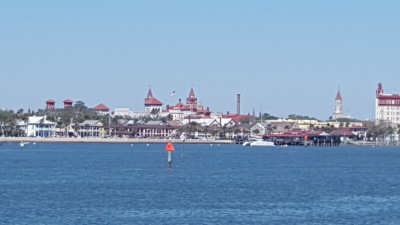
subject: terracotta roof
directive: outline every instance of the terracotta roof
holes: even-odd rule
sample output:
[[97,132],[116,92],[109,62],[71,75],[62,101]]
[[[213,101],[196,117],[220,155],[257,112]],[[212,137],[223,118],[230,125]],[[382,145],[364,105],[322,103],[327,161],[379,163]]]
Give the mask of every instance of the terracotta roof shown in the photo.
[[66,103],[73,103],[73,101],[69,99],[67,99],[62,102]]
[[109,110],[109,108],[103,104],[100,104],[95,107],[92,109],[99,110]]
[[152,92],[150,88],[147,95],[147,97],[145,99],[145,103],[143,104],[148,105],[162,105],[163,103],[158,100],[159,99],[154,98]]
[[387,100],[394,99],[400,99],[400,95],[398,94],[386,94],[382,95],[378,95],[377,98],[380,99],[389,99]]
[[186,106],[182,103],[180,102],[176,104],[175,107],[181,107]]
[[55,103],[57,101],[55,101],[51,99],[50,99],[45,102],[47,103]]
[[341,91],[338,91],[335,99],[340,99],[341,101],[342,98],[340,92]]
[[145,101],[145,105],[161,105],[164,104],[157,99],[153,97],[149,98],[146,98]]
[[337,128],[339,129],[333,130],[330,134],[330,135],[335,136],[352,136],[356,135],[354,133],[350,131],[350,128]]

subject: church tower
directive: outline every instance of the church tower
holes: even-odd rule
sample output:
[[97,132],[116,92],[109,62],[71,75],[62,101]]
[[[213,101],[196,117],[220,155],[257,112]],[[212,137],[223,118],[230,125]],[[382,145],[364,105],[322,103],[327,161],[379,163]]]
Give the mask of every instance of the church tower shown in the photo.
[[338,91],[335,100],[335,110],[333,114],[332,119],[335,120],[341,118],[350,118],[349,115],[345,115],[342,111],[342,99],[339,89]]
[[197,98],[194,93],[193,88],[191,88],[189,95],[189,96],[186,100],[186,105],[191,108],[192,111],[196,111],[197,109]]

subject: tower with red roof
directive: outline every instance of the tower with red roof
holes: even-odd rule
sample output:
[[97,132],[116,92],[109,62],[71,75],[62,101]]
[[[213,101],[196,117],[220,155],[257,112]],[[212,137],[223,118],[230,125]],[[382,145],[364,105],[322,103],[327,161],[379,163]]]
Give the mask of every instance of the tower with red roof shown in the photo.
[[69,99],[63,101],[64,103],[64,108],[67,108],[72,107],[73,103],[73,101]]
[[349,115],[345,115],[342,111],[342,97],[340,91],[338,90],[335,100],[335,110],[333,114],[332,119],[334,120],[342,118],[350,118]]
[[384,91],[381,83],[378,84],[378,88],[376,91],[375,118],[377,125],[381,122],[387,122],[398,125],[400,124],[400,94],[392,94],[384,93]]
[[147,95],[147,96],[144,103],[145,111],[146,113],[150,113],[154,111],[162,112],[162,107],[163,103],[157,99],[158,98],[153,97],[153,94],[150,88]]
[[46,101],[46,109],[55,109],[55,103],[57,102],[51,99],[50,99]]

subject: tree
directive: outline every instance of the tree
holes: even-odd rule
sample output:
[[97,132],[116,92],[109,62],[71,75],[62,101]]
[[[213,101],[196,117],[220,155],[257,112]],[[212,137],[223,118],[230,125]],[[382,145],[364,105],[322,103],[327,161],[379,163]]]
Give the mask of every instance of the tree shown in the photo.
[[288,117],[288,119],[297,120],[317,120],[316,118],[312,117],[299,115],[293,114],[289,114]]
[[264,113],[262,117],[262,119],[267,120],[275,120],[279,118],[279,117],[274,116],[268,113]]

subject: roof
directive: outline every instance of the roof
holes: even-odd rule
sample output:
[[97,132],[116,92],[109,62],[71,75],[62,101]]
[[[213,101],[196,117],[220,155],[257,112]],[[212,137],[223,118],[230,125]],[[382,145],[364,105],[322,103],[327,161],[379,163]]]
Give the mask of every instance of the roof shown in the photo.
[[162,105],[163,103],[159,101],[159,100],[154,97],[153,96],[151,89],[149,89],[147,96],[145,99],[145,103],[143,104],[148,105]]
[[148,125],[163,125],[165,124],[161,121],[149,121],[145,124]]
[[45,102],[47,103],[55,103],[57,101],[55,101],[51,99],[50,99]]
[[398,94],[380,94],[382,95],[378,95],[377,98],[380,99],[390,99],[388,100],[393,99],[400,99],[400,95]]
[[160,105],[164,104],[157,99],[153,97],[150,98],[146,98],[145,100],[145,103],[143,104],[148,105]]
[[352,132],[351,133],[350,128],[339,128],[335,130],[333,130],[330,134],[330,135],[335,136],[353,136],[356,134]]
[[239,123],[243,118],[252,118],[252,115],[247,115],[249,114],[244,115],[236,114],[229,114],[221,116],[224,118],[231,118],[235,123]]
[[73,100],[67,99],[62,102],[66,103],[73,103]]
[[92,109],[99,110],[109,110],[109,108],[103,104],[100,104],[95,107]]
[[341,91],[338,91],[335,99],[340,99],[341,101],[342,98],[340,92]]
[[83,122],[78,124],[81,126],[86,126],[87,123],[89,126],[102,126],[101,122],[98,120],[86,120]]
[[32,116],[28,117],[28,124],[49,124],[47,125],[53,124],[57,124],[54,122],[48,121],[45,116]]

